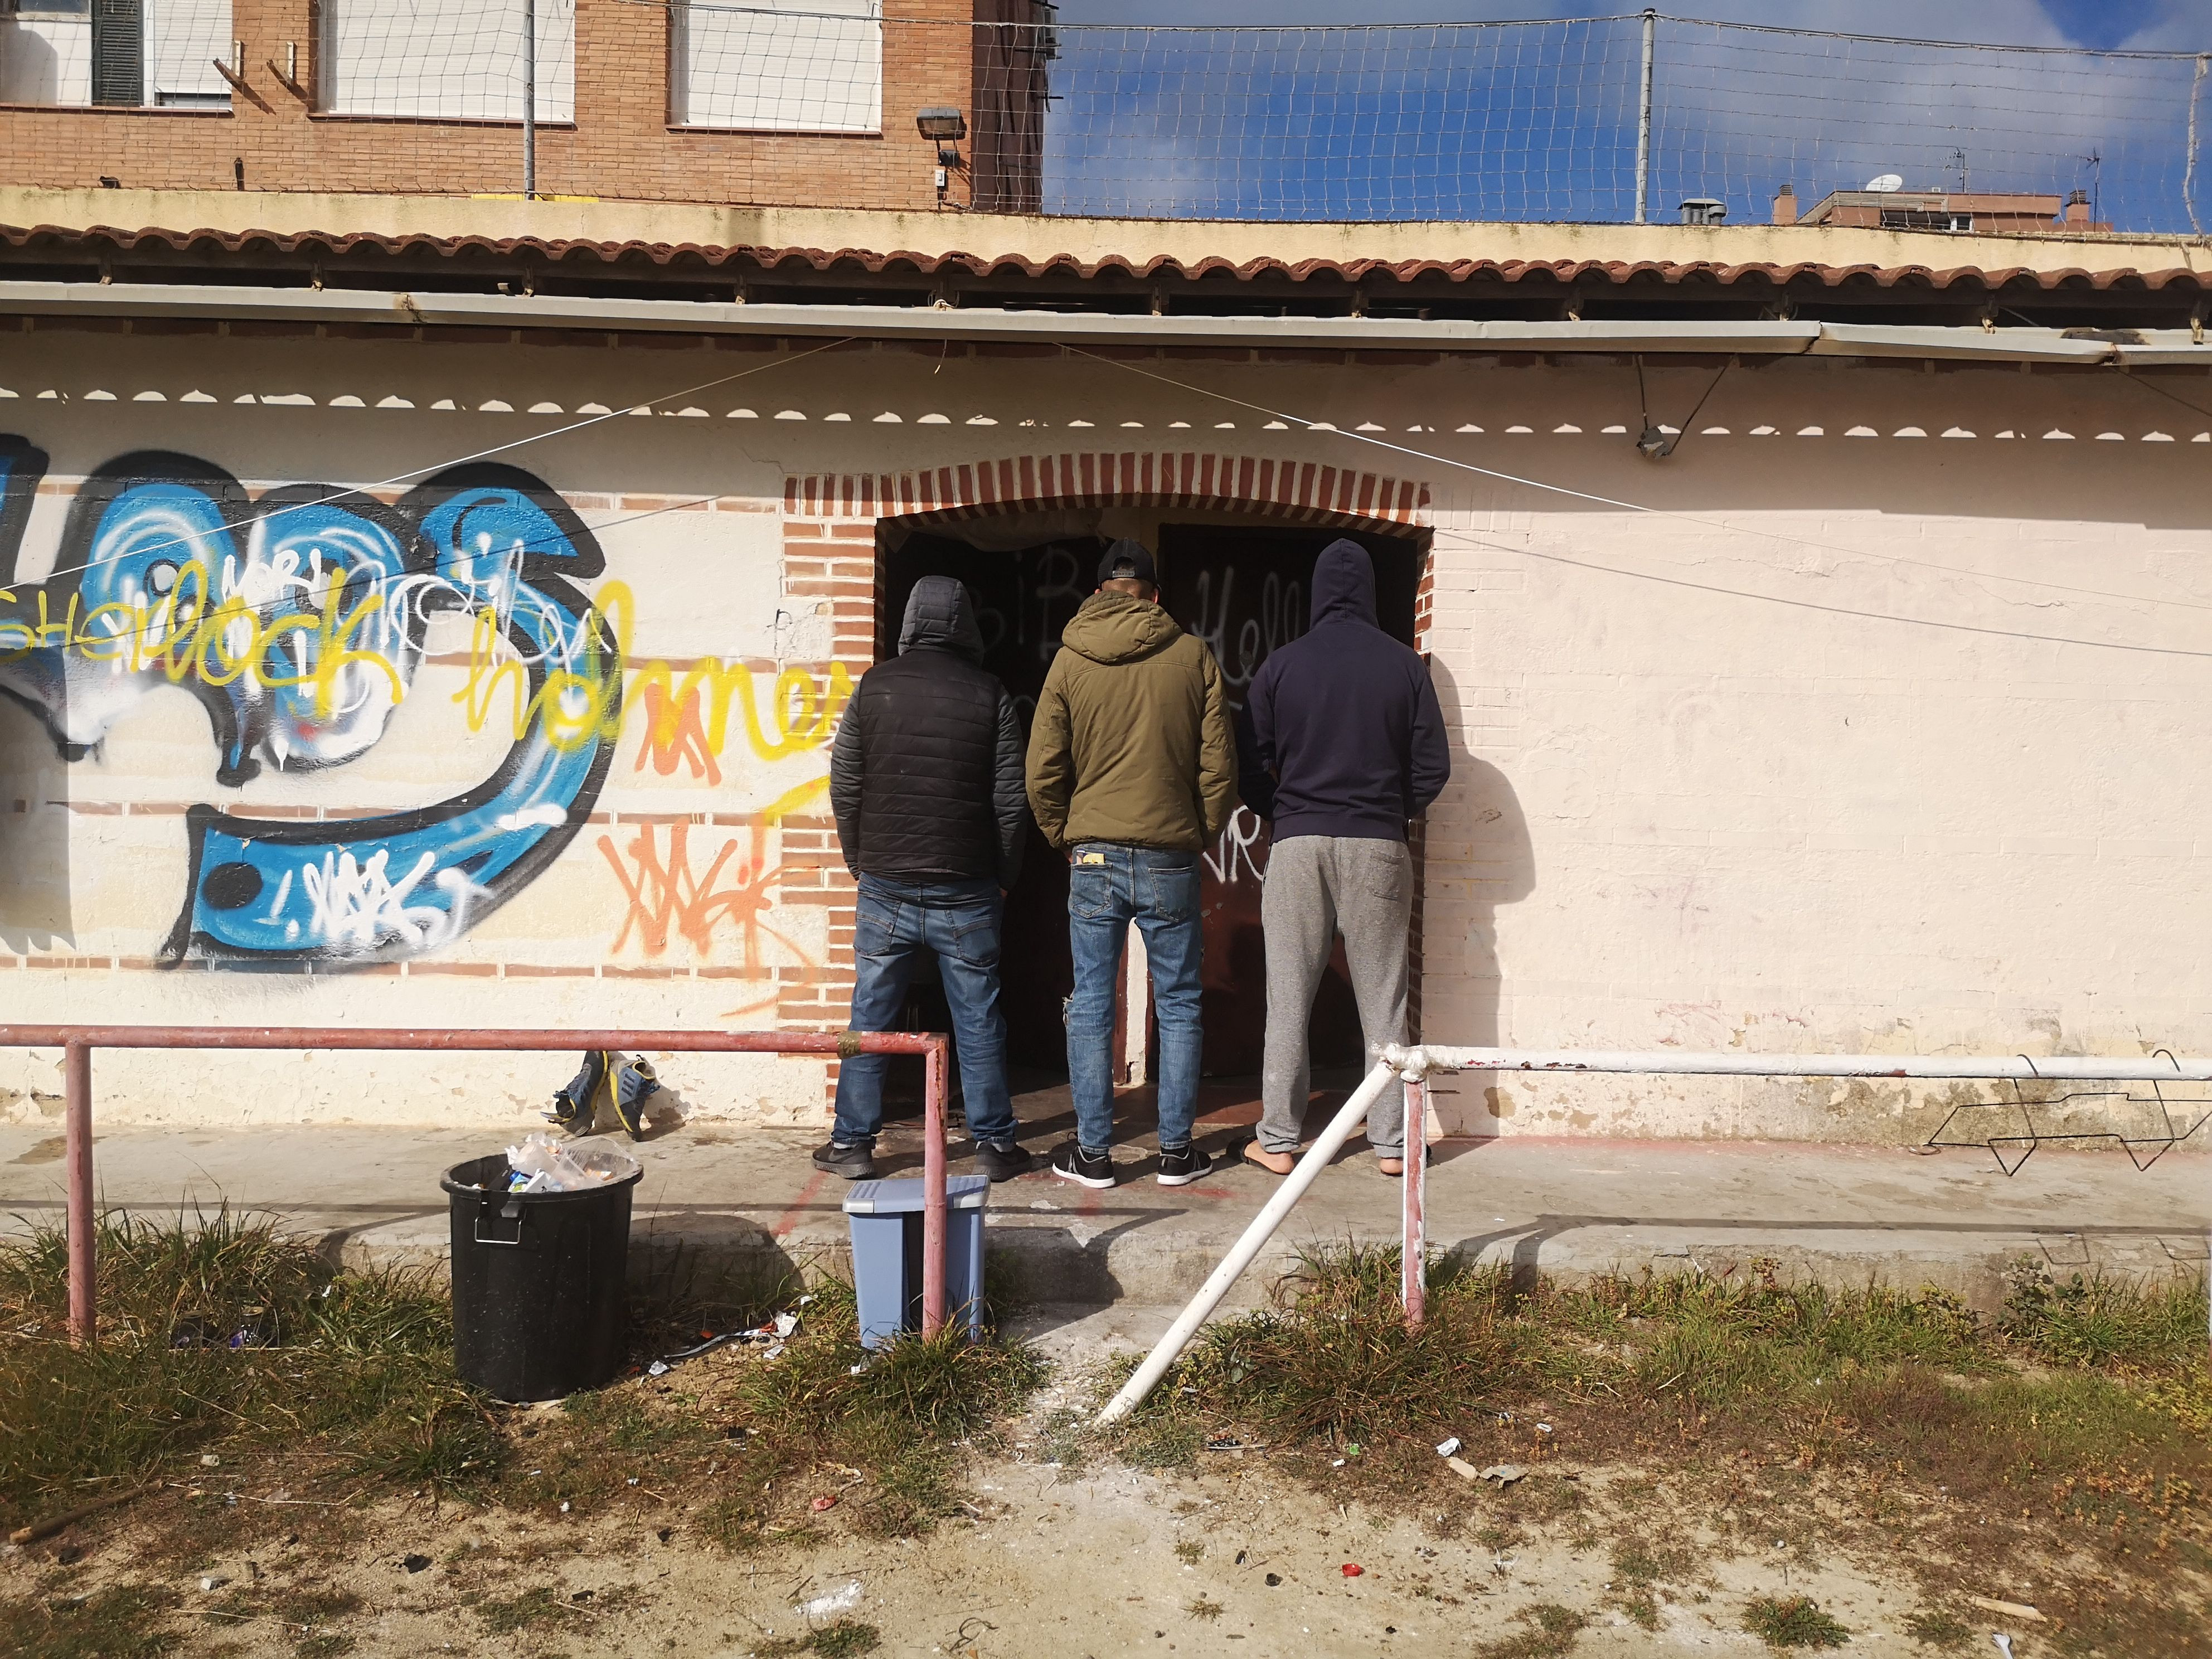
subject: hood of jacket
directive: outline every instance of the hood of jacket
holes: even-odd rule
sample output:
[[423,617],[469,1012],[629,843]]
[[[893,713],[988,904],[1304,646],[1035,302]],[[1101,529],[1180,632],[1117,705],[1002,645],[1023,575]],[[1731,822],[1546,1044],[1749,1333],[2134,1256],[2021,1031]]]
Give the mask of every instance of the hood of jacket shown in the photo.
[[1329,544],[1318,556],[1313,574],[1310,625],[1316,628],[1325,622],[1349,620],[1379,628],[1376,595],[1376,580],[1371,558],[1364,549],[1352,541],[1340,538]]
[[984,646],[965,585],[950,576],[933,575],[919,579],[911,592],[905,609],[898,645],[900,655],[917,647],[933,647],[951,650],[973,661],[981,661]]
[[1108,665],[1140,659],[1158,653],[1181,637],[1182,630],[1161,605],[1122,593],[1100,591],[1086,599],[1064,629],[1060,643],[1091,661]]

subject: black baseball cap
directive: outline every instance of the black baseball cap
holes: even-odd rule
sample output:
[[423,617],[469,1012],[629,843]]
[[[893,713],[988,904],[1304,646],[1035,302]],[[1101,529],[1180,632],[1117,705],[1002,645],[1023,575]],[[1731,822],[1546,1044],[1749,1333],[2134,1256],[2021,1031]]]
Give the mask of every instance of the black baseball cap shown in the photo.
[[1156,566],[1152,554],[1138,540],[1126,538],[1116,540],[1108,548],[1098,568],[1097,580],[1100,584],[1114,580],[1138,580],[1157,588],[1158,584]]

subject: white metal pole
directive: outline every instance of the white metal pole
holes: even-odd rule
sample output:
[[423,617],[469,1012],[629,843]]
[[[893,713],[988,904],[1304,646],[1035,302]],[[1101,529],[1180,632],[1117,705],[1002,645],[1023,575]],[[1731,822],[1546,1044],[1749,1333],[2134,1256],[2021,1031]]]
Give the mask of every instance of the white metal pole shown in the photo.
[[1677,1051],[1534,1050],[1424,1046],[1385,1048],[1383,1057],[1413,1075],[1436,1071],[1509,1071],[1529,1073],[1607,1074],[1684,1074],[1833,1078],[2005,1079],[2021,1081],[2130,1081],[2212,1082],[2212,1060],[2179,1060],[2166,1054],[2124,1057],[2068,1056],[1925,1056]]
[[1652,120],[1656,9],[1646,9],[1643,14],[1638,151],[1636,164],[1634,223],[1648,223],[1649,170]]
[[1395,1073],[1393,1065],[1378,1062],[1278,1188],[1275,1194],[1132,1377],[1099,1413],[1095,1422],[1101,1427],[1125,1417],[1149,1395],[1237,1279],[1283,1223],[1291,1208],[1365,1118],[1367,1109]]
[[534,200],[537,191],[536,124],[535,111],[538,87],[536,23],[536,0],[524,0],[524,70],[526,83],[523,114],[524,176],[526,200]]

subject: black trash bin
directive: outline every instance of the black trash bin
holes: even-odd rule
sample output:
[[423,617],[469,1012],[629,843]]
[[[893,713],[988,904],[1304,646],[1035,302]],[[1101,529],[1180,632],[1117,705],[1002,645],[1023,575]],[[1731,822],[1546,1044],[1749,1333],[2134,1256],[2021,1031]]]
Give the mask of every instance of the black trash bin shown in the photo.
[[511,1166],[502,1153],[460,1163],[446,1172],[441,1184],[450,1197],[452,1279],[457,1370],[463,1378],[504,1401],[532,1401],[558,1398],[611,1382],[621,1366],[623,1351],[625,1285],[633,1194],[642,1168],[585,1191],[520,1194],[506,1191]]

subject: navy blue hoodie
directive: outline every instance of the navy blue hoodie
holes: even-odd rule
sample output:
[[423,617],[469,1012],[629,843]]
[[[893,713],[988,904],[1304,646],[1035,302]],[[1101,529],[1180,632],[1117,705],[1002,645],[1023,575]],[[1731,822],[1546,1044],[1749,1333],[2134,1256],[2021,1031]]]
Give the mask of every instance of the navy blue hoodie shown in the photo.
[[1365,550],[1341,538],[1321,552],[1313,575],[1310,630],[1267,655],[1247,692],[1239,792],[1246,804],[1271,823],[1274,842],[1306,835],[1404,841],[1407,820],[1419,816],[1443,791],[1450,772],[1443,720],[1426,665],[1416,653],[1383,632],[1377,623],[1373,566]]

